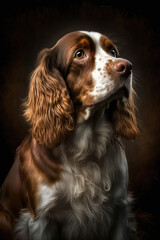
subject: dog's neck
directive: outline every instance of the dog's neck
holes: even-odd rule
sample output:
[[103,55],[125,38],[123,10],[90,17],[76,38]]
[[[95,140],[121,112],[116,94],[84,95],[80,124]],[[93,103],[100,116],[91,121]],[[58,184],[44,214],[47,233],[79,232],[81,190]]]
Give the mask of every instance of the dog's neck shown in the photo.
[[100,160],[103,155],[105,154],[107,146],[113,137],[113,131],[112,126],[110,122],[106,120],[105,111],[104,107],[103,109],[97,109],[97,111],[94,111],[90,118],[85,121],[82,123],[78,123],[75,128],[75,129],[70,135],[66,141],[61,146],[66,154],[71,157],[71,155],[74,159],[74,161],[78,161],[78,162],[82,161],[91,156],[97,160]]
[[[105,109],[99,109],[93,113],[89,119],[83,122],[77,124],[74,131],[69,135],[65,141],[61,143],[58,147],[54,148],[47,148],[43,145],[38,144],[35,139],[32,139],[32,154],[36,165],[41,168],[46,167],[47,164],[51,169],[55,163],[61,165],[65,160],[65,162],[81,164],[85,163],[87,159],[87,161],[91,161],[100,162],[101,158],[105,155],[107,148],[112,141],[114,137],[112,126],[110,122],[106,120]],[[54,165],[53,168],[54,170]]]

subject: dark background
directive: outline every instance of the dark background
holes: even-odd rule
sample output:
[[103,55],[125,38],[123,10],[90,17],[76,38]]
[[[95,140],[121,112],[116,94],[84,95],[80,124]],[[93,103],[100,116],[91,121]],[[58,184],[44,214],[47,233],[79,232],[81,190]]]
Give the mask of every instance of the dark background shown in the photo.
[[139,235],[141,240],[156,239],[160,225],[159,224],[159,205],[160,199],[159,195],[160,147],[160,74],[159,70],[160,42],[159,6],[158,2],[150,1],[142,3],[133,1],[124,3],[121,1],[108,2],[103,0],[85,1],[60,1],[48,3],[41,1],[31,3],[27,2],[16,3],[15,1],[3,3],[0,12],[1,34],[1,42],[0,57],[1,61],[0,70],[0,137],[0,151],[1,155],[0,174],[0,183],[2,183],[10,168],[13,162],[15,151],[27,133],[28,127],[22,115],[22,109],[21,105],[25,97],[27,96],[30,73],[33,71],[38,53],[44,48],[53,46],[59,38],[70,31],[81,30],[89,30],[101,32],[109,36],[118,47],[120,52],[120,56],[128,59],[133,63],[134,87],[137,93],[136,105],[138,109],[137,116],[141,132],[141,136],[134,142],[129,143],[125,142],[130,174],[130,190],[132,191],[135,201],[133,208],[137,218]]

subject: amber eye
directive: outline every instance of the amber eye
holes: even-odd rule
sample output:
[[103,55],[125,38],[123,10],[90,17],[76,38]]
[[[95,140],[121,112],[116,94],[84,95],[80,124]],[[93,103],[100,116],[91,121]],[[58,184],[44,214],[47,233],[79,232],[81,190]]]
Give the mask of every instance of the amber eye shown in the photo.
[[85,54],[83,50],[78,50],[75,54],[75,58],[79,60],[83,59],[85,56]]
[[115,49],[112,48],[110,51],[111,55],[115,57],[117,57],[117,53]]

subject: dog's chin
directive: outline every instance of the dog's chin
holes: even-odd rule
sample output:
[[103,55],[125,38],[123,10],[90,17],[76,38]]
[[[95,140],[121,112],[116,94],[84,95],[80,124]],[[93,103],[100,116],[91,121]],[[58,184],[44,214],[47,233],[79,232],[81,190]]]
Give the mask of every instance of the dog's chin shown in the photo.
[[91,104],[93,103],[89,104],[83,104],[81,103],[75,104],[76,109],[88,109],[93,110],[101,107],[105,107],[107,109],[109,108],[112,103],[112,102],[119,101],[123,103],[128,99],[130,94],[130,90],[125,86],[122,87],[116,91],[112,93],[108,96],[102,100],[96,101],[98,102]]
[[105,109],[107,114],[111,115],[109,114],[116,108],[117,104],[120,104],[122,106],[128,100],[130,93],[130,92],[124,85],[123,87],[119,89],[113,93],[108,97],[100,101],[93,104],[86,105],[82,104],[79,104],[76,109],[78,114],[77,117],[77,122],[80,123],[87,120],[88,119],[96,112],[100,110]]
[[124,103],[128,100],[130,95],[130,90],[126,87],[124,86],[122,87],[116,91],[111,94],[111,95],[100,101],[94,104],[89,106],[89,107],[93,107],[97,109],[97,108],[101,107],[101,106],[106,108],[107,109],[111,107],[109,106],[113,105],[111,104],[117,102],[117,101],[123,104]]

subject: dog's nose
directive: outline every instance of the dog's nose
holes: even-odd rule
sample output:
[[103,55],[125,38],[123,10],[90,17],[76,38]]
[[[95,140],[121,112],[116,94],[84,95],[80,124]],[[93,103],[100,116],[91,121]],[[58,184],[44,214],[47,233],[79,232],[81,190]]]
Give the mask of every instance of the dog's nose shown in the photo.
[[131,74],[132,66],[131,62],[127,61],[129,60],[120,59],[118,60],[117,60],[113,63],[112,67],[113,71],[114,71],[126,77],[127,77]]

